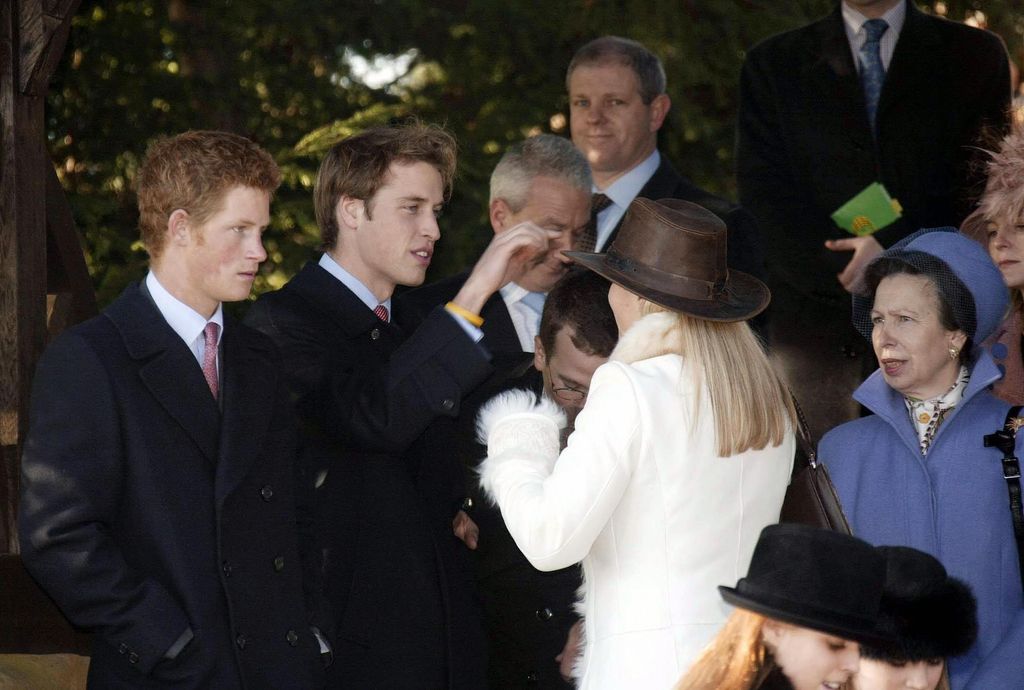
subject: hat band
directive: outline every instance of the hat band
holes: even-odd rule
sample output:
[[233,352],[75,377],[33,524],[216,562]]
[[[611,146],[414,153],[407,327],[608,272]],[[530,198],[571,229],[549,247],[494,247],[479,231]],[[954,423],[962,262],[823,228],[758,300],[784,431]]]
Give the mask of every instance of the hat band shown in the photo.
[[618,252],[614,248],[610,248],[604,258],[608,267],[634,277],[646,286],[671,295],[699,301],[711,301],[725,289],[726,281],[711,282],[661,270],[648,265],[636,262]]

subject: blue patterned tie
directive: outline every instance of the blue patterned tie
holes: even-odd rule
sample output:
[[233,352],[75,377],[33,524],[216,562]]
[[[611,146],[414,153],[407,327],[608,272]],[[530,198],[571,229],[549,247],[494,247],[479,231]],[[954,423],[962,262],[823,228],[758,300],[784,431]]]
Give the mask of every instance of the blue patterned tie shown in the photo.
[[869,122],[874,134],[877,130],[876,115],[880,95],[885,79],[885,69],[882,62],[880,51],[880,39],[889,27],[885,20],[876,18],[866,21],[863,25],[866,36],[866,40],[859,52],[859,57],[861,68],[861,79],[865,97],[865,103]]

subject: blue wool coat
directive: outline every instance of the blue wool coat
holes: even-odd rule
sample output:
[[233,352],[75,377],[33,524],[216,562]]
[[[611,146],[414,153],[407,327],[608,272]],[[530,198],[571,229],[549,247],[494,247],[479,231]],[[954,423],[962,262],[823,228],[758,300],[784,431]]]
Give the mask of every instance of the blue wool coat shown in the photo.
[[[1009,406],[992,395],[989,388],[1001,375],[988,353],[982,352],[975,364],[962,400],[939,428],[927,456],[922,456],[902,395],[887,385],[877,370],[857,390],[853,397],[875,414],[833,428],[822,440],[819,453],[829,470],[854,533],[872,543],[915,547],[936,556],[952,575],[969,583],[978,601],[979,638],[967,655],[949,661],[953,690],[1021,687],[1024,682],[1024,605],[1016,545],[1013,534],[1006,483],[1002,475],[1000,451],[983,446],[983,437],[1002,427]],[[1024,433],[1017,436],[1017,456],[1021,457]]]

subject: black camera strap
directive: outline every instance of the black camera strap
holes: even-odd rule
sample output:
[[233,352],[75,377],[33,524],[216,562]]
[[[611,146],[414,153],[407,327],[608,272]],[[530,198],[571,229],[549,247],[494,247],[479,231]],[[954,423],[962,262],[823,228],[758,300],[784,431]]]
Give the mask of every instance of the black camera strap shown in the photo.
[[1022,499],[1020,463],[1015,454],[1016,435],[1019,428],[1024,425],[1024,418],[1018,417],[1023,406],[1013,406],[1008,412],[1003,428],[984,437],[984,447],[996,447],[1003,453],[1002,466],[1003,476],[1006,481],[1009,494],[1010,508],[1017,548],[1022,582],[1024,588],[1024,503]]

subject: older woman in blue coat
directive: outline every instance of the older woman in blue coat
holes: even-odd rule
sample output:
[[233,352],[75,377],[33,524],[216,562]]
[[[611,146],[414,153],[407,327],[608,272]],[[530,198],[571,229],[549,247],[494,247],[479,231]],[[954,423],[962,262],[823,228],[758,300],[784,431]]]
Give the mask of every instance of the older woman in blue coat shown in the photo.
[[989,389],[1002,375],[988,353],[977,346],[999,325],[1008,303],[1000,273],[980,245],[950,229],[917,232],[885,252],[867,268],[868,296],[854,300],[854,323],[871,342],[880,366],[857,390],[853,397],[874,414],[834,428],[822,440],[820,454],[827,464],[854,533],[873,543],[911,546],[936,556],[953,576],[969,582],[978,599],[979,638],[966,655],[950,661],[949,667],[953,690],[1023,687],[1024,675],[1024,595],[1000,450],[984,446],[984,437],[1003,427],[1009,406],[993,396]]

